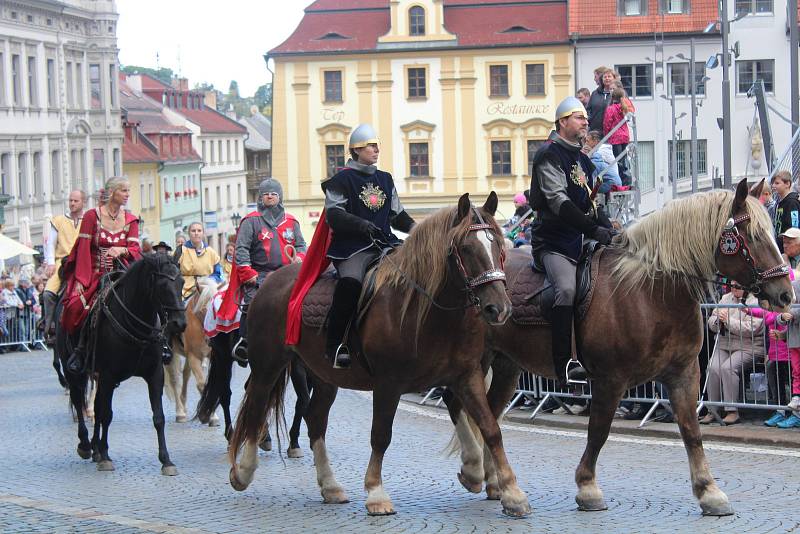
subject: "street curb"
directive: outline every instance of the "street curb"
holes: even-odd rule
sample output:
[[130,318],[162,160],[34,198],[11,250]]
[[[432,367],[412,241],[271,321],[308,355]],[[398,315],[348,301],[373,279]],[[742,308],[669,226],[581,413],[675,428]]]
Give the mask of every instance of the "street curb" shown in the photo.
[[[702,439],[706,442],[798,449],[800,445],[800,432],[791,429],[779,430],[744,423],[733,426],[701,426]],[[522,412],[516,409],[509,412],[503,419],[507,422],[548,428],[586,432],[588,427],[588,417],[571,415],[567,416],[555,416],[542,412],[533,420],[529,419],[530,412]],[[676,423],[664,423],[652,422],[642,428],[637,427],[639,421],[623,421],[616,418],[612,423],[610,434],[665,439],[680,440],[681,437]],[[446,410],[445,406],[424,405],[418,404],[423,396],[404,396],[402,402],[433,410]]]

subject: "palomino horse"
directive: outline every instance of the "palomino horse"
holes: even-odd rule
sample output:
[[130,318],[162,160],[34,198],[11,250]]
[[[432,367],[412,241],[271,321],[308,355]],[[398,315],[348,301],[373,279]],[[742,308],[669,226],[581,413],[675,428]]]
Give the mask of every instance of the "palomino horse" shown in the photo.
[[[185,423],[188,419],[186,409],[189,379],[193,374],[199,394],[202,394],[206,381],[203,365],[204,360],[210,357],[211,349],[204,331],[203,324],[206,311],[218,289],[218,284],[212,279],[207,277],[197,278],[196,286],[198,290],[189,299],[186,304],[186,328],[181,336],[176,336],[172,339],[171,346],[174,355],[169,365],[165,366],[166,373],[165,390],[168,397],[175,402],[176,423]],[[212,412],[206,422],[211,426],[219,426],[219,417]]]
[[[232,349],[238,339],[238,329],[228,333],[220,332],[210,339],[211,355],[207,382],[198,403],[196,417],[202,422],[207,422],[218,406],[222,407],[225,423],[224,437],[229,441],[232,429],[230,410],[231,391],[230,387],[233,367]],[[289,430],[289,446],[286,453],[289,458],[301,458],[303,453],[299,443],[300,428],[301,422],[308,409],[313,382],[313,378],[299,359],[295,357],[291,365],[291,380],[297,397],[292,425]],[[272,449],[272,441],[268,431],[260,444],[261,448],[268,451]]]
[[[770,218],[754,197],[748,197],[747,181],[741,180],[735,192],[713,191],[674,201],[626,230],[602,255],[593,298],[585,316],[576,325],[576,345],[593,380],[587,445],[575,475],[578,491],[576,499],[580,510],[590,511],[607,509],[603,494],[596,481],[596,461],[607,438],[616,407],[625,391],[634,385],[655,379],[667,385],[672,408],[689,458],[692,488],[704,515],[727,515],[733,513],[727,497],[717,486],[706,462],[695,408],[700,386],[698,355],[703,339],[703,323],[699,304],[718,273],[737,281],[760,298],[761,307],[783,311],[794,299],[786,267],[775,244]],[[547,327],[521,326],[511,321],[489,330],[487,347],[534,373],[553,378],[550,332]],[[485,477],[490,498],[498,494],[491,463],[481,459],[481,448],[460,411],[458,399],[449,406],[462,446],[463,476],[470,491],[479,492]],[[520,371],[497,359],[489,396],[494,416],[499,416],[514,391]],[[506,267],[510,288],[518,274],[530,267],[530,255],[511,252]],[[757,199],[763,186],[763,181],[753,192]]]
[[[498,198],[492,191],[482,209],[473,208],[466,193],[455,208],[443,208],[415,226],[405,243],[378,265],[373,299],[359,327],[362,349],[350,369],[335,369],[324,356],[325,330],[303,325],[299,344],[288,349],[285,342],[288,303],[300,266],[286,266],[266,279],[249,309],[251,374],[230,443],[230,481],[235,490],[243,490],[252,482],[258,462],[257,444],[263,432],[268,411],[275,410],[277,420],[281,419],[287,372],[294,350],[317,379],[306,421],[322,496],[326,503],[348,502],[345,491],[336,481],[328,461],[325,440],[329,411],[339,387],[373,391],[372,452],[365,478],[366,507],[370,515],[394,514],[393,503],[384,488],[381,474],[384,455],[390,443],[393,420],[401,395],[440,383],[451,387],[478,425],[497,465],[503,512],[513,516],[526,515],[531,509],[506,458],[499,427],[487,404],[481,365],[487,325],[504,323],[510,313],[510,302],[504,286],[502,233],[493,218]],[[241,463],[236,463],[241,450]]]
[[[183,283],[178,266],[171,258],[163,254],[155,254],[134,262],[106,293],[100,293],[94,309],[83,328],[96,328],[90,333],[89,358],[94,351],[92,370],[96,378],[96,388],[94,433],[90,444],[83,414],[87,381],[87,371],[77,376],[67,372],[71,401],[77,415],[79,441],[77,452],[84,459],[93,458],[99,471],[112,471],[114,466],[108,454],[108,431],[112,418],[112,401],[114,389],[123,381],[133,376],[140,376],[147,382],[154,427],[157,433],[159,454],[163,475],[176,475],[177,471],[168,454],[164,432],[164,415],[161,401],[164,383],[161,349],[164,332],[181,333],[186,325],[180,294]],[[68,335],[59,325],[57,329],[57,346],[64,367],[69,356]],[[166,323],[162,329],[160,318],[166,316]]]

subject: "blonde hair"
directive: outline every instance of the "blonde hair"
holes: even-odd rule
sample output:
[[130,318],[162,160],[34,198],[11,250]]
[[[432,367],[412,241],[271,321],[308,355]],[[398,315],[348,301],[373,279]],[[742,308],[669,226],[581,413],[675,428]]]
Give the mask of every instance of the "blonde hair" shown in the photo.
[[611,94],[612,102],[617,102],[619,103],[624,114],[625,114],[631,111],[627,101],[627,96],[626,92],[621,85],[617,86],[613,89]]
[[116,176],[110,178],[106,181],[103,189],[99,193],[99,203],[102,205],[107,204],[112,197],[114,193],[125,186],[129,186],[129,181],[125,178]]

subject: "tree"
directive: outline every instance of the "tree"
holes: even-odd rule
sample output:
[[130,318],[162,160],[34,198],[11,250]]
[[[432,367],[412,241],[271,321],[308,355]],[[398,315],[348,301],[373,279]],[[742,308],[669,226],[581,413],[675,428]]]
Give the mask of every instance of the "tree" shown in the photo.
[[255,104],[261,108],[265,107],[267,105],[271,105],[272,101],[272,84],[268,83],[261,86],[256,90],[254,97]]
[[125,66],[121,68],[121,72],[131,75],[138,74],[146,74],[161,81],[166,84],[170,85],[174,74],[172,69],[164,67],[157,69],[131,65],[129,66]]
[[231,98],[236,99],[240,98],[238,86],[238,83],[234,80],[233,79],[230,83],[228,95]]

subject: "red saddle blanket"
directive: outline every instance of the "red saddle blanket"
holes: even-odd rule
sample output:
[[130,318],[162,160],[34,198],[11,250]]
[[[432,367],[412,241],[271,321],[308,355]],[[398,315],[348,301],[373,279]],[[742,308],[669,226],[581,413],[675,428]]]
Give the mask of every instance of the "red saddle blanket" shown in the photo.
[[[545,274],[528,266],[522,268],[509,285],[512,305],[512,320],[516,323],[522,325],[550,325],[550,314],[554,300],[554,293],[553,288]],[[577,319],[582,319],[591,304],[600,259],[604,249],[600,247],[579,263],[577,275],[578,281],[576,304]]]

